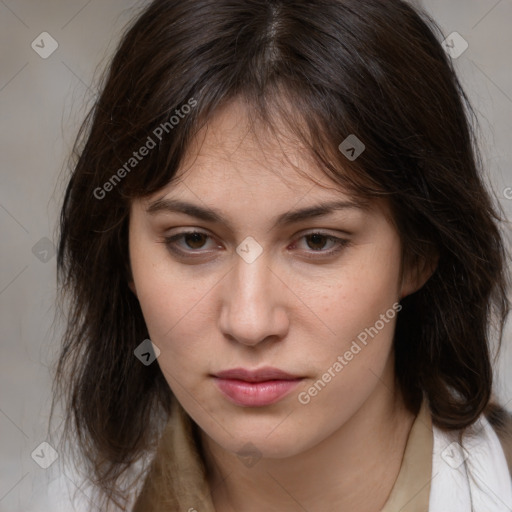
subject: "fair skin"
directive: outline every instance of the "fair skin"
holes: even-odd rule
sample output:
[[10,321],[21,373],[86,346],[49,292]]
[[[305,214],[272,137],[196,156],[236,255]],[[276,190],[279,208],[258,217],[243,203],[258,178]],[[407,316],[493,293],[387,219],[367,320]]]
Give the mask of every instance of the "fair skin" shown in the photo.
[[[405,408],[394,378],[392,343],[396,317],[388,320],[373,339],[305,405],[298,400],[299,393],[309,390],[347,350],[360,333],[372,326],[399,300],[422,286],[433,270],[407,269],[401,274],[399,237],[385,203],[374,201],[369,208],[346,207],[325,215],[273,226],[276,217],[286,212],[332,201],[354,201],[352,197],[303,157],[297,142],[277,141],[247,129],[244,107],[236,101],[217,113],[190,147],[179,178],[149,198],[133,202],[130,218],[129,244],[133,281],[130,286],[139,300],[152,342],[162,351],[157,361],[174,395],[201,430],[213,502],[217,512],[303,511],[320,512],[327,510],[370,512],[382,509],[395,482],[414,417]],[[296,390],[272,405],[257,407],[235,405],[220,392],[211,374],[236,367],[253,369],[271,365],[303,378]],[[215,208],[226,220],[219,222],[193,217],[183,213],[159,210],[152,214],[146,211],[151,203],[163,198],[183,200],[204,208]],[[248,235],[257,241],[263,252],[250,264],[235,251]],[[248,443],[252,443],[261,459],[249,466],[236,455]],[[164,237],[197,230],[206,236],[180,238],[171,245],[183,254],[176,254],[162,242]],[[349,241],[340,251],[327,236],[337,237]],[[318,186],[296,172],[297,167],[325,186]],[[326,236],[316,239],[310,235],[320,232]]]

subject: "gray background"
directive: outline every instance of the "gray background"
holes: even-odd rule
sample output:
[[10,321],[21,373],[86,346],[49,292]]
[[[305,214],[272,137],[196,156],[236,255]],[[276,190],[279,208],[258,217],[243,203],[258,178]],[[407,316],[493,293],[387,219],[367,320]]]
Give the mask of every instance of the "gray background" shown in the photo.
[[[123,27],[146,2],[85,0],[59,1],[0,0],[0,169],[0,228],[2,243],[0,273],[0,326],[2,353],[0,360],[0,512],[58,512],[71,510],[69,493],[77,492],[77,511],[90,498],[74,484],[77,479],[71,470],[60,467],[61,456],[48,470],[40,468],[30,456],[45,439],[51,394],[49,366],[56,354],[61,326],[53,324],[55,292],[55,261],[51,241],[56,242],[56,218],[65,185],[59,177],[63,171],[80,122],[95,98],[95,84],[99,73],[114,50]],[[512,202],[504,191],[512,185],[512,77],[511,64],[512,42],[512,0],[428,0],[423,4],[440,24],[446,37],[455,30],[469,43],[469,48],[454,63],[481,121],[480,141],[490,183],[510,219]],[[497,396],[512,411],[511,333],[509,321],[505,336],[505,344],[498,366]],[[41,58],[30,45],[43,32],[48,32],[58,43],[58,49],[46,59]]]

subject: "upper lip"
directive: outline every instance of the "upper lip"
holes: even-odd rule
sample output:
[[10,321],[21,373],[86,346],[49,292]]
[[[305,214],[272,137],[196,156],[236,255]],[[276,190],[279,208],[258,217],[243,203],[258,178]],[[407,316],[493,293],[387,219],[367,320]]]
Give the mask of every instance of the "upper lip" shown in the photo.
[[292,375],[277,368],[267,367],[256,369],[257,370],[250,370],[243,368],[234,368],[216,373],[215,376],[219,378],[243,380],[249,382],[260,382],[272,380],[293,380],[301,378],[295,375]]

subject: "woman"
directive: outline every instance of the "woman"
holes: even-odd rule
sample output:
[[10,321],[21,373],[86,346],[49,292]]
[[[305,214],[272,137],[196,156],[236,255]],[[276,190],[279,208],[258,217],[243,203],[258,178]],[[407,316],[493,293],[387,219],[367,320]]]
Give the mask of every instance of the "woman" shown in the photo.
[[244,0],[158,0],[151,3],[126,32],[108,70],[101,95],[83,130],[62,210],[58,268],[62,295],[70,298],[67,328],[56,374],[56,395],[67,403],[66,431],[79,449],[75,459],[88,462],[86,474],[97,490],[100,510],[125,509],[133,498],[136,511],[377,511],[491,511],[512,510],[509,414],[492,400],[491,327],[500,341],[508,309],[505,251],[498,225],[500,218],[484,183],[470,119],[471,108],[441,43],[439,29],[428,16],[400,0],[329,0],[296,2]]

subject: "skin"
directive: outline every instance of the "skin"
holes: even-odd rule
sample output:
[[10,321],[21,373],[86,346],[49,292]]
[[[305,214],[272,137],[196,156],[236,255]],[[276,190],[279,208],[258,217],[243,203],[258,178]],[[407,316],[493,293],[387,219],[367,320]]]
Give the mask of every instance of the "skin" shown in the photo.
[[[140,303],[152,342],[162,351],[157,360],[172,391],[185,410],[200,427],[215,508],[222,512],[355,510],[373,512],[383,507],[395,482],[414,417],[405,409],[399,389],[395,386],[392,343],[396,318],[389,320],[374,338],[306,405],[299,403],[297,394],[310,388],[349,348],[359,333],[371,326],[401,298],[419,289],[434,270],[427,265],[402,271],[400,238],[390,218],[389,207],[379,199],[368,209],[349,208],[286,226],[272,227],[275,215],[330,200],[353,199],[304,157],[297,142],[290,137],[276,140],[261,129],[250,130],[243,104],[234,102],[221,109],[191,144],[178,179],[150,197],[133,202],[130,218],[129,245],[133,281],[130,285]],[[277,403],[262,407],[241,407],[230,402],[220,393],[210,374],[235,367],[256,368],[272,366],[304,378],[299,387]],[[216,223],[173,212],[146,213],[146,207],[159,198],[177,198],[219,210],[230,224]],[[264,251],[254,262],[248,264],[235,250],[250,235]],[[181,238],[173,244],[189,255],[177,256],[163,243],[164,237],[192,230],[202,231],[207,237]],[[250,442],[262,457],[252,467],[245,464],[236,454]],[[337,254],[327,255],[336,245],[328,239],[305,237],[316,231],[350,241]],[[297,173],[297,167],[324,185],[320,186]]]

